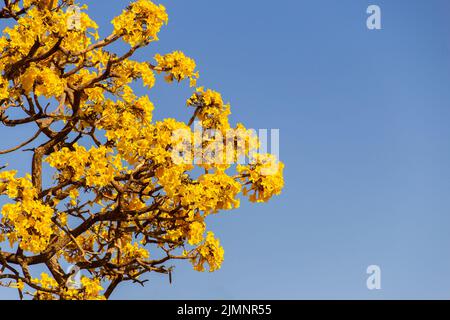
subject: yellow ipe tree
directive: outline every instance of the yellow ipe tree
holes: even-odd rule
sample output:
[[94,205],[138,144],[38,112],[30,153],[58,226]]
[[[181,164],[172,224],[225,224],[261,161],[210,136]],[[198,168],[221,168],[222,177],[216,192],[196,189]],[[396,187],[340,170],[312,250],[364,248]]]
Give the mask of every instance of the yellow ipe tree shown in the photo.
[[[22,175],[5,163],[0,163],[0,285],[18,290],[20,298],[49,299],[108,299],[121,282],[144,284],[143,274],[154,272],[171,276],[173,261],[187,260],[199,271],[219,269],[223,261],[224,251],[215,235],[207,230],[205,219],[209,215],[238,207],[241,196],[247,197],[253,202],[263,202],[280,193],[283,186],[283,164],[271,155],[254,152],[260,142],[242,123],[232,126],[229,122],[230,107],[217,92],[196,86],[198,75],[194,61],[179,51],[153,57],[155,61],[141,62],[132,59],[135,52],[158,39],[158,33],[168,20],[165,8],[148,0],[133,1],[112,21],[113,32],[102,40],[98,36],[98,25],[86,14],[87,6],[73,11],[73,0],[5,0],[0,15],[6,26],[0,38],[0,125],[7,127],[35,128],[28,140],[4,147],[0,156],[21,150],[30,151],[30,174]],[[187,110],[191,110],[185,122],[170,119],[152,121],[153,104],[148,96],[138,96],[132,89],[138,84],[151,90],[158,74],[163,74],[167,83],[188,80],[194,92],[187,100]],[[126,50],[119,54],[111,49],[119,41],[125,43]],[[74,271],[82,274],[80,281],[74,286]],[[235,164],[242,157],[252,160],[242,164]],[[199,122],[203,131],[194,130]]]

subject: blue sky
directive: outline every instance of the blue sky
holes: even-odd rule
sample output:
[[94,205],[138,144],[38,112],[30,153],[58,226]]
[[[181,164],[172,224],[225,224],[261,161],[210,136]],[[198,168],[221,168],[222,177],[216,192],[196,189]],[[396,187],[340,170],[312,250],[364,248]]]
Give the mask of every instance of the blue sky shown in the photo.
[[[161,1],[168,9],[170,21],[161,33],[159,42],[140,52],[137,58],[150,60],[156,52],[164,53],[179,49],[196,59],[201,75],[199,84],[218,90],[232,106],[232,119],[254,128],[279,128],[281,135],[281,159],[286,163],[284,194],[267,204],[253,205],[244,202],[240,209],[223,213],[210,219],[210,228],[219,236],[226,251],[226,260],[221,270],[213,274],[196,273],[189,264],[177,265],[172,286],[165,277],[150,275],[146,288],[125,285],[112,297],[119,299],[380,299],[450,299],[450,89],[450,2],[446,0],[407,0],[385,1],[343,0],[213,1],[209,0]],[[147,93],[156,106],[155,118],[173,117],[189,119],[184,103],[191,91],[185,86],[162,85]],[[119,13],[127,1],[88,1],[90,15],[109,31],[111,18]],[[366,28],[366,8],[371,4],[380,5],[382,12],[382,30],[370,31]],[[376,264],[382,269],[382,290],[370,291],[366,288],[366,267]],[[0,129],[0,145],[2,149],[31,132]],[[24,155],[0,159],[23,171],[29,167]],[[0,289],[0,298],[16,298],[16,291]]]

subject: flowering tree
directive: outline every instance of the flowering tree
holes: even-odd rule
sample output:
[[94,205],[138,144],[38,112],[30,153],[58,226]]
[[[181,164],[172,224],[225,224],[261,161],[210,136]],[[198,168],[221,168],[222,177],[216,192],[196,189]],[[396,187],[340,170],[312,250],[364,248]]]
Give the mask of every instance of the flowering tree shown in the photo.
[[[199,75],[194,61],[178,51],[154,57],[154,62],[139,62],[132,59],[135,52],[157,40],[158,31],[169,21],[165,8],[148,0],[138,0],[130,4],[112,22],[114,31],[108,36],[100,40],[97,24],[86,14],[84,5],[75,17],[72,0],[5,0],[0,17],[9,23],[0,39],[0,124],[7,127],[34,125],[35,133],[27,140],[0,152],[0,156],[26,148],[32,152],[30,174],[22,176],[4,164],[0,168],[0,196],[2,202],[0,228],[0,284],[17,289],[21,298],[29,294],[35,299],[108,299],[119,284],[126,281],[143,284],[142,275],[149,272],[171,275],[173,260],[187,260],[199,271],[219,269],[225,252],[212,232],[207,232],[205,218],[209,215],[238,207],[241,195],[246,196],[253,202],[264,202],[280,192],[283,186],[282,165],[273,155],[256,153],[259,139],[241,124],[232,127],[229,122],[230,106],[224,103],[219,93],[202,87],[194,89],[187,103],[191,111],[187,123],[171,119],[152,121],[153,105],[148,96],[137,96],[132,89],[136,84],[152,89],[158,74],[164,74],[167,82],[189,81],[191,87],[195,87]],[[81,286],[73,286],[73,272],[66,271],[69,264],[82,271]],[[112,46],[117,41],[124,42],[128,50],[122,54],[113,53]],[[252,161],[236,164],[243,157]],[[194,130],[196,122],[200,124],[202,131]]]

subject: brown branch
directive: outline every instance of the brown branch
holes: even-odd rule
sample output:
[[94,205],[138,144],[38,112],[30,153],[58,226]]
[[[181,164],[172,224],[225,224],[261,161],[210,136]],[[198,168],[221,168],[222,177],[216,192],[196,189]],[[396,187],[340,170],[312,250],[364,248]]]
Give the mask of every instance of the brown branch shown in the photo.
[[27,145],[32,142],[39,136],[42,131],[40,130],[38,130],[35,135],[34,134],[31,138],[15,147],[5,150],[0,150],[0,155],[2,155],[10,153],[15,151]]

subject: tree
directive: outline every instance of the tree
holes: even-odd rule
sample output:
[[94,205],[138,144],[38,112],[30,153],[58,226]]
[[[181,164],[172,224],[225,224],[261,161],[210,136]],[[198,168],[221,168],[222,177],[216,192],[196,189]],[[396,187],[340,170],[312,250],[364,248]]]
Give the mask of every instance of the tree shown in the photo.
[[[4,165],[0,170],[0,195],[4,204],[1,210],[0,237],[0,284],[18,289],[21,298],[29,294],[35,299],[108,299],[120,283],[127,281],[143,285],[143,274],[151,272],[171,275],[174,260],[188,260],[199,271],[219,269],[223,260],[224,251],[215,235],[206,229],[206,216],[239,207],[241,194],[254,202],[263,202],[280,193],[283,186],[283,165],[272,154],[257,154],[258,138],[241,124],[232,127],[229,122],[230,107],[217,92],[199,87],[187,101],[191,114],[187,123],[171,119],[152,121],[153,105],[148,96],[137,96],[134,89],[137,84],[152,89],[158,74],[164,74],[167,83],[189,80],[190,86],[195,88],[198,74],[194,60],[177,51],[163,55],[155,55],[155,63],[132,61],[133,53],[158,39],[158,33],[168,20],[165,8],[148,0],[138,0],[128,5],[121,14],[112,20],[114,32],[100,40],[97,25],[86,13],[87,7],[83,5],[79,16],[73,17],[72,0],[5,0],[0,17],[9,22],[0,39],[0,124],[9,127],[33,125],[36,131],[28,140],[0,153],[2,155],[24,149],[31,151],[31,173],[24,176]],[[73,272],[65,271],[69,264],[82,271],[81,287],[72,286]],[[128,51],[122,54],[113,53],[114,43],[125,42]],[[246,163],[238,163],[241,158],[252,159]],[[202,131],[194,130],[196,123],[201,125]],[[44,266],[48,271],[36,275]],[[78,19],[79,24],[73,28],[73,20]]]

